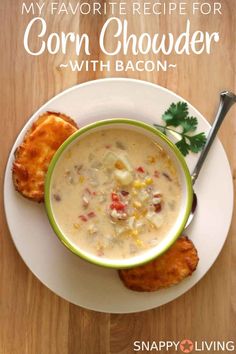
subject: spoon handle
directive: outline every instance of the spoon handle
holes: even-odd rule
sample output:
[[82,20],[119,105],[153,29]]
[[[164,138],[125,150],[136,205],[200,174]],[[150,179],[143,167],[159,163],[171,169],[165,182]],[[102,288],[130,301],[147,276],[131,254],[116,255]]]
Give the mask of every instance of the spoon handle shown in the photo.
[[227,113],[233,104],[236,103],[236,95],[231,92],[227,91],[223,91],[220,95],[220,104],[215,119],[211,128],[208,135],[206,143],[203,150],[202,151],[195,167],[192,174],[192,184],[194,185],[195,182],[199,174],[206,157],[212,144],[221,125]]

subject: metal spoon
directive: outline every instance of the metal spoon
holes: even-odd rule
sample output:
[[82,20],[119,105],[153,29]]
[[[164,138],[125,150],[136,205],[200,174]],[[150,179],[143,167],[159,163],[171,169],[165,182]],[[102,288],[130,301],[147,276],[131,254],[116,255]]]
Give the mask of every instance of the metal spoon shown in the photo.
[[[220,104],[213,124],[209,132],[205,146],[201,153],[196,165],[193,171],[192,176],[192,185],[194,185],[197,179],[204,162],[212,144],[221,125],[227,113],[233,104],[236,103],[236,95],[231,92],[227,91],[223,91],[220,95]],[[191,222],[194,216],[197,206],[197,196],[195,191],[193,195],[193,200],[191,212],[186,224],[184,228],[187,228]]]

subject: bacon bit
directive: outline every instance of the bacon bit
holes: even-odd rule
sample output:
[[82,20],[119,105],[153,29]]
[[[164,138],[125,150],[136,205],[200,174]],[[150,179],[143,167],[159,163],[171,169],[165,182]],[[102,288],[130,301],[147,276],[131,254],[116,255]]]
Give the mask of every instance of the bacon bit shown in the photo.
[[160,173],[156,170],[154,172],[154,177],[159,178],[160,177]]
[[94,191],[92,191],[88,188],[85,188],[85,192],[89,195],[95,196],[98,194]]
[[141,173],[144,173],[145,171],[143,167],[141,166],[136,169],[136,170]]
[[172,181],[172,179],[167,173],[163,172],[162,174],[168,181]]
[[152,196],[156,198],[161,198],[162,196],[162,194],[161,193],[157,193]]
[[104,255],[104,250],[103,246],[100,246],[97,250],[97,255],[100,256],[100,257]]
[[118,211],[121,211],[125,209],[125,205],[119,201],[115,201],[110,205],[110,209],[114,209]]
[[90,196],[92,194],[89,188],[85,188],[85,190]]
[[126,220],[128,216],[126,213],[118,213],[117,219],[120,220]]
[[87,222],[88,220],[88,218],[84,215],[80,215],[79,217],[82,221]]
[[94,217],[97,215],[92,211],[90,212],[86,215],[90,218]]
[[74,167],[78,175],[79,173],[80,175],[81,168],[82,170],[83,165],[81,164],[82,165],[77,166],[79,165],[75,165]]
[[61,202],[61,198],[59,194],[54,194],[53,196],[55,200],[59,202],[60,200]]
[[111,197],[112,201],[116,201],[119,202],[120,201],[119,197],[116,193],[112,192],[111,195]]
[[155,211],[157,213],[158,213],[162,210],[162,206],[160,202],[159,204],[154,205]]
[[83,203],[83,207],[86,208],[88,207],[89,203],[88,199],[87,199],[84,195],[82,199]]
[[122,190],[120,193],[123,195],[121,196],[128,196],[129,194],[129,192],[127,191]]

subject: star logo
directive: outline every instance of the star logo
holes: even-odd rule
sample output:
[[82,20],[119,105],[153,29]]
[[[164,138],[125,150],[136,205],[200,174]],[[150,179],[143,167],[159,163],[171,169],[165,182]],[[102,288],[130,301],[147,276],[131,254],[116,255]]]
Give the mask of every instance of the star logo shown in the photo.
[[180,346],[180,350],[184,353],[189,353],[193,351],[193,343],[192,341],[188,339],[185,339],[181,341]]

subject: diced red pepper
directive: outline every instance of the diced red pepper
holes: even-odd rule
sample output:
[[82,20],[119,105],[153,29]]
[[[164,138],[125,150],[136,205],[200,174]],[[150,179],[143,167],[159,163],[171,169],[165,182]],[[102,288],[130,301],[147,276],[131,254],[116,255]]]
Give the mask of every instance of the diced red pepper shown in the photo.
[[143,173],[145,172],[144,168],[141,166],[140,165],[137,169],[138,172]]
[[124,204],[119,201],[115,201],[110,205],[110,209],[116,209],[117,211],[121,211],[125,209],[125,204]]
[[94,217],[97,215],[92,211],[90,212],[86,215],[90,218]]
[[112,192],[111,197],[112,201],[118,201],[116,202],[120,201],[119,197],[116,193]]
[[156,170],[154,172],[154,177],[159,178],[160,177],[160,173]]
[[88,221],[87,217],[84,215],[80,215],[79,218],[83,221],[85,222]]

